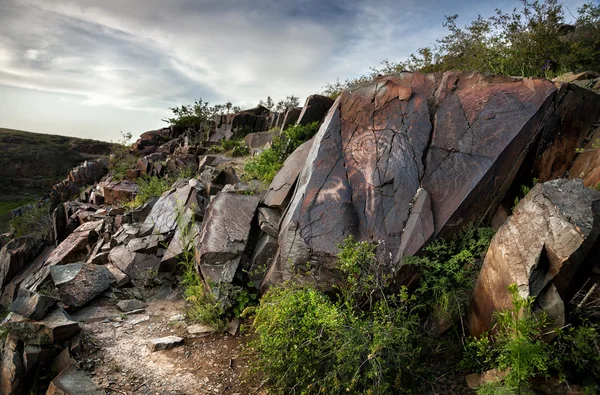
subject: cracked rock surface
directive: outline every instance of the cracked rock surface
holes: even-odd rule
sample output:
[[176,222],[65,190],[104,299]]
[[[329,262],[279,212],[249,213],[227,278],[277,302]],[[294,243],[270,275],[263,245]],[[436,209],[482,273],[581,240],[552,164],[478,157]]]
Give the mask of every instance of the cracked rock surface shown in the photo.
[[[312,275],[318,283],[327,287],[337,278],[333,265],[338,245],[350,234],[360,241],[379,242],[378,254],[388,262],[391,270],[397,269],[404,252],[414,253],[432,237],[448,234],[467,223],[491,216],[500,204],[516,176],[525,170],[544,181],[567,169],[576,152],[570,146],[584,141],[592,125],[600,116],[600,97],[575,86],[555,84],[547,80],[492,76],[469,72],[448,72],[434,74],[406,73],[380,78],[374,82],[342,93],[333,105],[315,137],[298,180],[294,194],[280,224],[278,258],[267,274],[266,283],[277,283],[291,277],[297,267],[312,263]],[[540,159],[533,163],[525,162],[529,152],[535,152]],[[575,120],[571,113],[587,110],[586,115]]]

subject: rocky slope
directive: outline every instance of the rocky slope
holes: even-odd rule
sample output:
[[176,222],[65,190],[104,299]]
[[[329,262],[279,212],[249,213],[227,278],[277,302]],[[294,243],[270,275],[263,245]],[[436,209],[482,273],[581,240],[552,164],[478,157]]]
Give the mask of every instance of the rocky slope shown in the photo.
[[41,134],[8,129],[0,129],[0,144],[2,151],[0,158],[0,183],[3,187],[0,196],[0,232],[8,231],[8,222],[10,218],[10,209],[38,200],[45,193],[73,167],[86,160],[95,158],[109,154],[113,144],[99,141],[54,135]]
[[[230,350],[200,366],[218,373],[210,377],[179,370],[188,356],[210,352],[196,340],[204,332],[185,317],[167,318],[159,306],[183,306],[178,265],[188,247],[192,249],[198,273],[223,304],[228,303],[227,286],[253,286],[262,290],[289,279],[313,283],[326,291],[341,279],[334,265],[339,244],[350,234],[360,241],[377,242],[382,269],[404,285],[418,280],[402,263],[402,256],[420,254],[428,241],[453,233],[469,223],[500,227],[484,261],[465,329],[475,334],[490,329],[490,315],[508,304],[506,285],[517,282],[521,296],[539,296],[538,309],[559,320],[576,292],[597,282],[600,241],[600,196],[591,177],[584,181],[570,179],[573,174],[595,174],[599,150],[576,154],[598,134],[600,95],[579,86],[547,80],[497,77],[464,71],[432,74],[404,73],[382,78],[341,95],[334,103],[317,95],[309,97],[303,110],[294,107],[279,115],[260,108],[214,120],[205,141],[197,142],[197,131],[168,128],[144,133],[133,149],[141,155],[135,168],[128,169],[127,180],[113,180],[102,160],[85,162],[52,188],[53,242],[27,237],[8,242],[0,252],[1,305],[11,311],[2,324],[7,331],[0,374],[0,392],[16,394],[45,389],[39,379],[51,364],[56,375],[47,393],[75,394],[83,385],[93,394],[107,390],[128,393],[241,393],[261,391],[258,383],[239,384],[243,358]],[[321,120],[319,132],[290,155],[269,187],[239,181],[234,158],[206,153],[216,141],[242,136],[258,152],[270,143],[263,133],[291,122],[300,124]],[[172,186],[161,195],[134,209],[121,204],[136,195],[141,174],[167,178]],[[463,380],[437,385],[432,393],[470,393]],[[126,368],[127,381],[101,366],[104,361]],[[240,343],[215,334],[218,345],[237,348]],[[539,181],[527,196],[518,196],[522,184]],[[171,375],[180,373],[184,381],[168,392]],[[192,178],[176,179],[181,169],[193,170]],[[232,320],[227,330],[235,336],[240,321]],[[136,370],[134,361],[142,361],[151,373]],[[201,378],[200,390],[187,381]],[[522,199],[512,211],[515,196]]]

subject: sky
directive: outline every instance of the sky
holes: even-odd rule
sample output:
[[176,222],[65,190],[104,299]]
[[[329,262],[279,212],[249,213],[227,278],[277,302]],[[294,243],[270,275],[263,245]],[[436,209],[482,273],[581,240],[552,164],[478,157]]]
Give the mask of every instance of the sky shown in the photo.
[[[496,8],[511,10],[520,3],[512,0],[365,0],[90,0],[0,0],[0,127],[112,141],[118,141],[122,132],[138,136],[145,131],[163,127],[162,119],[169,115],[169,108],[201,98],[213,104],[230,102],[243,108],[253,107],[268,96],[277,101],[289,95],[299,96],[302,101],[309,95],[322,91],[325,83],[360,76],[383,60],[400,61],[419,48],[430,45],[446,33],[442,25],[445,15],[459,14],[459,24],[464,25],[479,15],[490,16]],[[564,4],[575,14],[582,0],[565,0]]]

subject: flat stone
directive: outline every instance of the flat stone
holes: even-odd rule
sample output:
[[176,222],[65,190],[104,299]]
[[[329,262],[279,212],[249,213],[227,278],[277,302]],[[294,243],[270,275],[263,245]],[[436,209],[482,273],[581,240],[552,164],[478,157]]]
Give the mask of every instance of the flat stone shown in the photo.
[[54,298],[38,293],[29,291],[25,289],[20,289],[16,300],[9,306],[9,311],[29,319],[35,320],[39,320],[43,318],[48,310],[53,306],[56,301]]
[[123,246],[119,246],[112,249],[109,255],[109,261],[125,274],[132,280],[142,280],[148,278],[149,275],[158,270],[160,264],[161,258],[153,255],[129,251],[130,250]]
[[281,215],[278,211],[265,207],[261,207],[258,209],[259,217],[259,225],[262,231],[266,233],[275,238],[279,237],[278,236],[279,230],[279,223],[281,219]]
[[97,387],[93,380],[86,374],[82,371],[78,370],[74,367],[69,367],[61,372],[51,383],[45,395],[105,395],[104,391]]
[[171,349],[183,344],[184,339],[176,336],[169,336],[161,338],[153,339],[149,341],[148,345],[151,351],[152,352]]
[[119,312],[114,308],[110,306],[85,306],[70,314],[71,318],[75,321],[82,323],[99,322],[107,319],[111,319],[119,316]]
[[104,266],[91,264],[75,263],[50,267],[53,282],[58,290],[62,302],[69,306],[76,307],[82,306],[106,290],[114,280],[110,271]]
[[130,280],[128,276],[124,273],[117,267],[111,263],[109,263],[104,266],[112,273],[114,279],[113,284],[117,286],[117,287],[121,287],[124,286],[130,282]]
[[271,183],[267,192],[264,197],[262,202],[265,206],[283,211],[287,206],[293,193],[293,188],[300,173],[305,164],[314,139],[311,139],[300,146],[285,160],[282,169],[276,175]]
[[220,192],[211,202],[207,209],[200,234],[195,241],[196,262],[199,266],[205,280],[215,283],[232,281],[239,264],[241,257],[244,252],[249,235],[252,220],[259,201],[259,197]]
[[28,344],[43,345],[58,343],[67,340],[80,331],[78,323],[74,321],[61,309],[55,308],[41,320],[36,321],[27,319],[14,313],[9,313],[3,324],[9,332]]
[[117,303],[117,307],[123,312],[129,312],[131,311],[143,309],[147,307],[147,304],[143,302],[136,299],[129,299],[127,300],[122,300],[118,302]]

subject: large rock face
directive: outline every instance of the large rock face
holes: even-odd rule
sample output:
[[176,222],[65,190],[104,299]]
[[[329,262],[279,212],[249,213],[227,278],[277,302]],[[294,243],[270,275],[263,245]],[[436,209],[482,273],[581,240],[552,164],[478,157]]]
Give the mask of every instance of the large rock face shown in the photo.
[[[325,287],[336,279],[332,264],[338,251],[337,244],[351,234],[361,241],[380,242],[379,255],[397,268],[402,257],[401,245],[415,252],[428,240],[423,235],[423,225],[433,237],[450,233],[465,224],[493,214],[517,175],[542,178],[556,176],[573,159],[574,151],[562,152],[560,142],[567,134],[569,143],[565,150],[584,141],[593,123],[600,118],[600,97],[577,87],[564,85],[559,87],[546,80],[488,76],[467,72],[448,72],[428,75],[407,73],[381,78],[373,83],[342,94],[330,110],[314,140],[293,197],[281,224],[279,239],[279,258],[268,274],[267,281],[278,282],[291,276],[297,266],[311,262],[317,281]],[[571,113],[587,112],[577,121]],[[535,163],[527,156],[534,152],[539,159]]]
[[490,329],[494,311],[512,308],[512,300],[507,288],[510,284],[516,283],[522,297],[534,296],[540,306],[553,318],[560,323],[563,318],[564,306],[561,298],[568,290],[576,275],[592,269],[585,263],[588,254],[600,233],[600,192],[586,188],[580,180],[568,180],[560,179],[536,185],[519,203],[515,208],[512,215],[498,231],[492,240],[473,294],[472,304],[468,319],[471,334],[478,335]]
[[0,251],[0,289],[2,289],[31,261],[35,258],[40,251],[39,243],[31,237],[21,237],[23,238],[14,239],[7,243]]

